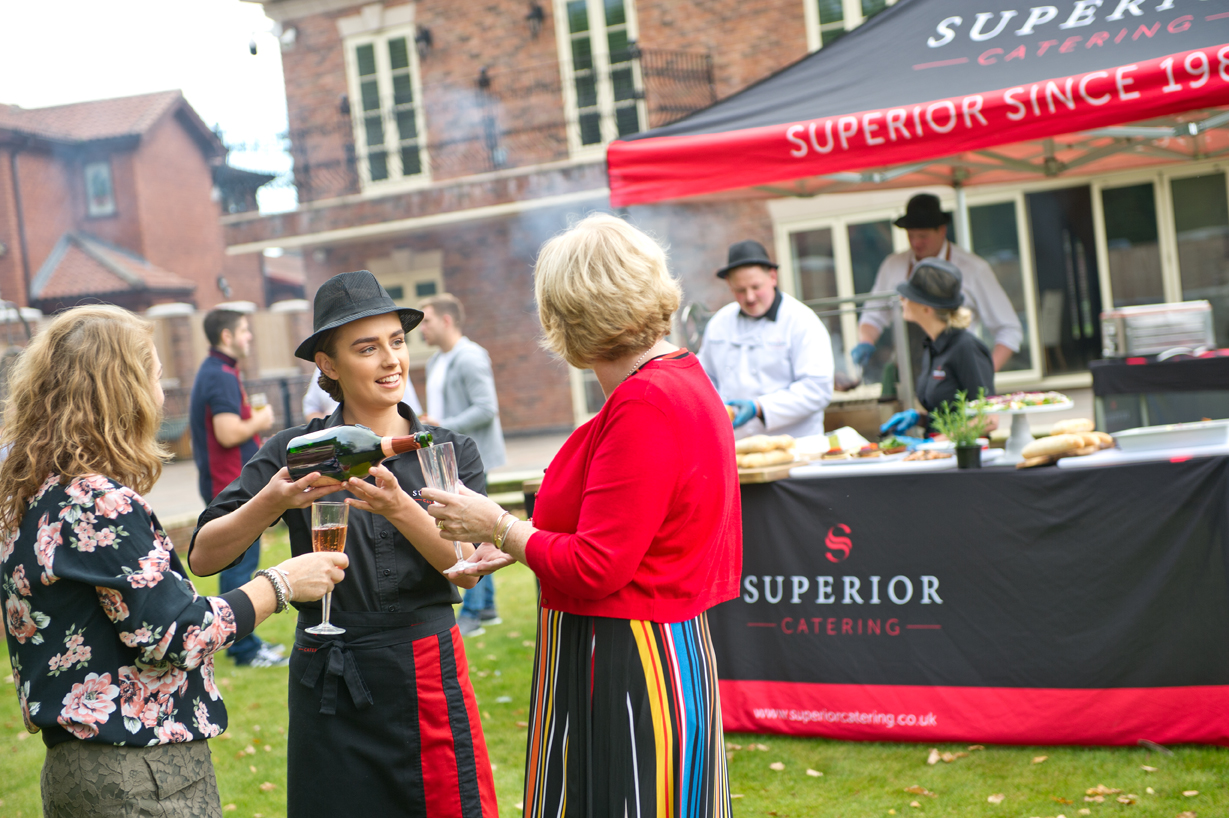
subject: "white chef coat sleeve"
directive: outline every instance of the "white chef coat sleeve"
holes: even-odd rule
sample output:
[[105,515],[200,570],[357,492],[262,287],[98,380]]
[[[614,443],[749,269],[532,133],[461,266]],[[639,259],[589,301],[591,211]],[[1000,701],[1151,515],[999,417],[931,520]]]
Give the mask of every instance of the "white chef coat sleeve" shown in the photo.
[[974,299],[973,307],[981,324],[994,339],[994,344],[1004,346],[1015,352],[1019,350],[1023,336],[1022,327],[1016,312],[988,262],[977,256],[970,256],[967,268],[964,272],[965,283]]
[[721,396],[721,390],[718,375],[719,365],[715,358],[714,349],[715,345],[708,343],[711,328],[718,317],[714,316],[709,322],[702,336],[700,349],[698,357],[701,365],[717,392]]
[[773,433],[778,429],[795,424],[824,410],[832,398],[834,378],[834,359],[829,335],[819,318],[808,308],[802,307],[797,312],[791,311],[789,318],[791,324],[789,352],[794,379],[786,388],[758,397],[767,433]]
[[[872,287],[872,293],[890,293],[895,291],[895,287],[904,281],[906,272],[904,254],[893,254],[886,257],[881,264]],[[865,306],[859,318],[859,324],[866,324],[877,328],[881,333],[892,324],[892,313],[887,301],[881,301],[872,306]]]

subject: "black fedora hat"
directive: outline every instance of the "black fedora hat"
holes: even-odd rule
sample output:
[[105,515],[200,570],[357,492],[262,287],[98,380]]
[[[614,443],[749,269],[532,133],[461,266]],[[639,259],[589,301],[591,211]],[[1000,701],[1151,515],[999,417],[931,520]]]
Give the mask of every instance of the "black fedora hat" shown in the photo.
[[923,228],[935,228],[952,223],[952,214],[943,211],[938,196],[923,193],[915,195],[907,203],[905,215],[894,221],[895,226],[906,229]]
[[296,348],[295,357],[314,362],[314,356],[319,343],[327,332],[352,321],[393,312],[397,313],[404,329],[407,333],[421,322],[424,314],[418,309],[398,307],[372,273],[363,270],[337,274],[326,281],[317,291],[314,300],[313,333]]
[[944,260],[936,258],[928,258],[917,263],[907,281],[898,285],[895,290],[908,300],[937,309],[956,309],[963,305],[965,299],[962,293],[962,274],[956,266]]
[[731,245],[728,251],[728,262],[726,266],[718,270],[716,274],[719,278],[726,278],[731,271],[741,266],[756,265],[776,269],[779,265],[769,260],[766,249],[759,243],[753,240],[746,240]]

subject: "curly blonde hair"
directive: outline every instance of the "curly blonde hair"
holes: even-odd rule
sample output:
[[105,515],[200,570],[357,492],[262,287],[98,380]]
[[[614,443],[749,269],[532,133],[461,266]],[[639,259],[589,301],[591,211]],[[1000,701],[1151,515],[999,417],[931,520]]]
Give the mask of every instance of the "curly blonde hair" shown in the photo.
[[955,309],[935,309],[935,314],[937,318],[945,323],[948,328],[963,329],[967,329],[972,325],[973,315],[970,309],[963,306]]
[[535,295],[544,332],[543,346],[579,369],[590,367],[595,361],[614,360],[635,351],[646,349],[669,333],[672,315],[681,302],[681,286],[669,272],[665,250],[651,237],[623,220],[607,214],[592,214],[542,246],[535,268]]
[[29,501],[50,474],[59,475],[62,483],[87,474],[101,474],[143,494],[158,480],[169,453],[155,440],[162,416],[155,394],[153,324],[123,309],[111,306],[76,307],[59,315],[33,339],[11,373],[0,443],[8,448],[8,456],[0,465],[0,530],[9,531],[21,523]]

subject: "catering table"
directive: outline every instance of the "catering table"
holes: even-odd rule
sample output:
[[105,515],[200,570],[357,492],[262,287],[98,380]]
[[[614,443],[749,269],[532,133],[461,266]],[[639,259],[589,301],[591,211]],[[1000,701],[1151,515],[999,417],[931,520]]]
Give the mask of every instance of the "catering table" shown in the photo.
[[727,730],[871,740],[1120,745],[1139,741],[1229,743],[1229,486],[1229,456],[1074,470],[1001,468],[904,474],[853,474],[837,479],[795,479],[742,487],[744,558],[741,596],[709,611]]
[[1111,432],[1143,426],[1195,421],[1203,417],[1218,418],[1229,417],[1229,357],[1217,356],[1156,361],[1155,356],[1123,359],[1107,359],[1090,362],[1099,429]]

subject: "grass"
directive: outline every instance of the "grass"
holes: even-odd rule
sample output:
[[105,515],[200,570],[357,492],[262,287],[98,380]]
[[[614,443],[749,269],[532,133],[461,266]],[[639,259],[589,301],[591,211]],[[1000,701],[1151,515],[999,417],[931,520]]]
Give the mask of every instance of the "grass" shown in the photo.
[[[1093,817],[1172,818],[1188,810],[1204,818],[1229,815],[1229,748],[1193,746],[1175,748],[1172,757],[1133,748],[989,747],[947,763],[925,764],[930,747],[911,744],[858,743],[729,733],[730,776],[734,815],[845,818],[908,815],[1020,818],[1063,815],[1074,818],[1085,808]],[[494,773],[501,815],[516,816],[522,796],[524,750],[534,633],[534,581],[528,570],[517,565],[498,574],[498,598],[503,624],[465,642]],[[211,744],[222,802],[228,816],[272,818],[285,815],[286,709],[287,670],[238,668],[220,656],[216,672],[229,711],[230,729]],[[24,732],[11,681],[0,686],[0,817],[27,818],[42,815],[37,785],[44,754],[41,740]],[[289,646],[293,639],[294,617],[274,616],[257,630],[263,638]],[[1086,790],[1101,784],[1139,797],[1134,805],[1121,805],[1109,794],[1103,803],[1084,802]],[[264,564],[278,563],[290,553],[283,528],[265,538]],[[196,585],[202,594],[216,591],[215,579],[200,579]],[[940,752],[968,751],[965,745],[940,745]],[[934,797],[905,792],[914,785],[934,793]],[[986,801],[992,793],[1006,796],[998,806]],[[1158,768],[1149,774],[1141,765]],[[1198,789],[1192,798],[1181,793]]]

